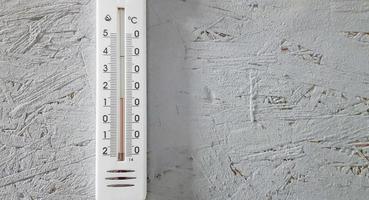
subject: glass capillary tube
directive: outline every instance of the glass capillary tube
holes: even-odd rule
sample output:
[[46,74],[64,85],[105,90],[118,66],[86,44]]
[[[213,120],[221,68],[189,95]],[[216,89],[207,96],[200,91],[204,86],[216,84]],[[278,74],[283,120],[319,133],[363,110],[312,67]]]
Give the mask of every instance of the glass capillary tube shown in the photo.
[[120,133],[119,131],[118,150],[118,161],[124,161],[125,159],[125,70],[125,17],[125,12],[124,8],[118,8],[118,25],[119,49],[120,73],[119,77],[120,84],[119,88],[120,98],[120,118],[119,126]]

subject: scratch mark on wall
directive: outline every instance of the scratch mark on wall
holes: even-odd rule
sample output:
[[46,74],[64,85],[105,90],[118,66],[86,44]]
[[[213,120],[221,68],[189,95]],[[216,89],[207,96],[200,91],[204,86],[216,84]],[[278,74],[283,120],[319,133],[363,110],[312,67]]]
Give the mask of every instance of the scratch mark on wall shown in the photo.
[[342,32],[344,36],[350,39],[356,40],[356,41],[364,43],[369,43],[369,32],[365,32],[349,31],[345,31],[343,32]]
[[281,45],[281,51],[284,52],[290,52],[288,53],[294,56],[297,56],[303,59],[304,60],[310,61],[316,64],[321,64],[321,63],[323,56],[322,54],[312,51],[314,50],[308,49],[298,44],[291,43],[286,40],[282,40]]
[[255,86],[256,88],[256,76],[254,75],[252,70],[249,71],[249,75],[250,93],[249,102],[250,116],[250,120],[251,122],[255,122],[256,121],[255,116],[255,109],[256,105],[254,103],[255,97],[256,99],[257,92]]

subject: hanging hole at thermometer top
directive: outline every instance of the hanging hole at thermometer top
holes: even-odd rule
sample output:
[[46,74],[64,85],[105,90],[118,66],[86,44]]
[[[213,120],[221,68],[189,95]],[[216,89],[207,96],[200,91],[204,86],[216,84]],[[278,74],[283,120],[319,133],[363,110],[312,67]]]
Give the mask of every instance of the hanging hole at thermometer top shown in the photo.
[[109,22],[110,20],[111,22],[112,18],[110,15],[106,15],[105,17],[105,21]]

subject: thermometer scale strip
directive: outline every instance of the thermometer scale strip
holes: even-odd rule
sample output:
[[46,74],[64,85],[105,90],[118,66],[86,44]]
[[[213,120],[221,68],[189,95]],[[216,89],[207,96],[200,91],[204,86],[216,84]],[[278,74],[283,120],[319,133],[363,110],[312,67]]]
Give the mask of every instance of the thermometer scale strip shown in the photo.
[[[133,88],[132,83],[134,82],[132,77],[132,67],[133,63],[132,58],[133,55],[131,54],[132,50],[133,47],[131,34],[127,34],[126,37],[126,49],[129,55],[127,57],[127,61],[126,59],[127,65],[127,72],[126,76],[127,82],[127,88]],[[132,140],[133,128],[132,121],[127,121],[126,124],[126,128],[127,132],[126,137],[126,141],[127,147],[132,147],[127,149],[127,156],[132,156],[132,148],[136,148],[132,146]],[[132,96],[132,90],[128,89],[126,92],[127,106],[126,111],[127,115],[127,119],[129,118],[133,119],[132,104],[133,99]]]
[[147,88],[146,83],[146,0],[97,0],[97,65],[96,106],[96,200],[115,200],[125,199],[136,200],[144,200],[146,196],[146,170],[147,166],[146,155],[146,125],[147,117],[146,102],[147,98],[146,93]]
[[118,110],[113,108],[117,108],[119,104],[117,99],[118,95],[118,72],[119,74],[117,63],[117,53],[118,55],[117,48],[117,36],[115,33],[111,33],[110,40],[111,38],[111,54],[110,73],[111,93],[109,97],[110,101],[110,115],[111,119],[110,132],[110,156],[112,157],[116,157],[117,153],[117,133],[119,130],[117,121],[119,120],[118,115]]

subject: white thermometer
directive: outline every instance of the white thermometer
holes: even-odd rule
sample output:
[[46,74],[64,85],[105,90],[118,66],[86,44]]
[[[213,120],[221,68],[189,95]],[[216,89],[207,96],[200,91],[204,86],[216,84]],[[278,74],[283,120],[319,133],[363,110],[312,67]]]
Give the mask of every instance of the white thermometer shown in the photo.
[[96,131],[96,200],[144,200],[146,196],[146,170],[147,166],[146,155],[146,142],[147,138],[146,127],[147,116],[146,101],[146,0],[97,0],[97,84]]

